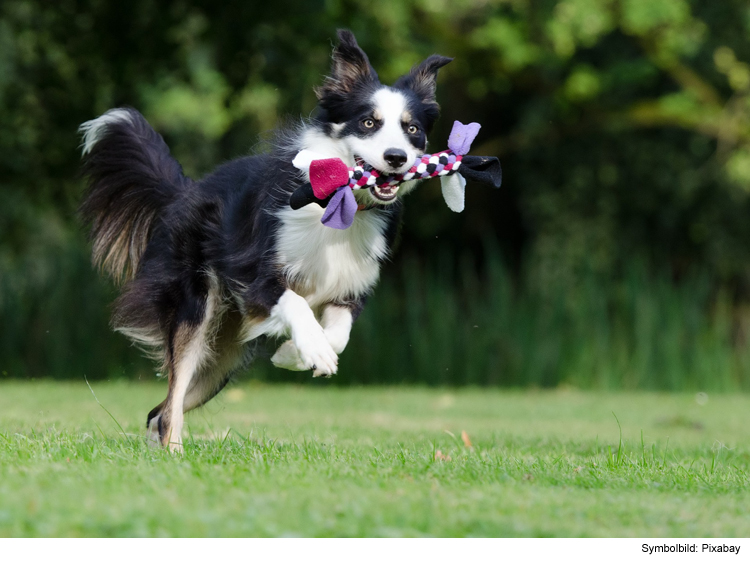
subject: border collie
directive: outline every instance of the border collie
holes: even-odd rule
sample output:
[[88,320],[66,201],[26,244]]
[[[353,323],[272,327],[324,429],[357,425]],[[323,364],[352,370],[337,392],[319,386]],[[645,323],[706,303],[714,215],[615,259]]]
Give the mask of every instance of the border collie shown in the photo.
[[226,385],[233,373],[250,363],[261,337],[287,337],[271,359],[275,365],[293,370],[312,370],[314,376],[332,375],[349,338],[351,327],[378,279],[380,266],[396,239],[402,212],[400,197],[410,189],[409,182],[390,190],[357,191],[359,209],[349,230],[336,230],[320,224],[324,209],[314,203],[294,211],[289,206],[291,192],[310,179],[291,163],[296,154],[305,149],[325,157],[338,157],[350,166],[362,160],[386,174],[403,174],[426,149],[426,137],[438,115],[435,93],[437,71],[452,59],[433,54],[390,86],[383,85],[351,32],[342,29],[333,52],[331,73],[316,91],[319,103],[315,117],[291,130],[277,132],[273,152],[240,158],[225,164],[198,182],[185,176],[163,140],[136,109],[116,108],[82,125],[84,166],[89,186],[80,209],[84,221],[90,224],[94,263],[123,286],[114,308],[113,327],[155,355],[168,377],[167,398],[150,412],[146,421],[151,440],[180,451],[184,413],[206,403]]

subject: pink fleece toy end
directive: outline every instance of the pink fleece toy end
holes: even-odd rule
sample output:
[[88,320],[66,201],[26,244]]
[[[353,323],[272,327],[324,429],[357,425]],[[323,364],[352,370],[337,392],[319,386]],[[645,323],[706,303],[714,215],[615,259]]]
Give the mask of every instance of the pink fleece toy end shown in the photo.
[[310,180],[313,190],[315,196],[320,199],[325,199],[338,188],[348,184],[349,180],[349,172],[348,168],[340,158],[328,158],[327,159],[313,160],[310,164],[309,172]]

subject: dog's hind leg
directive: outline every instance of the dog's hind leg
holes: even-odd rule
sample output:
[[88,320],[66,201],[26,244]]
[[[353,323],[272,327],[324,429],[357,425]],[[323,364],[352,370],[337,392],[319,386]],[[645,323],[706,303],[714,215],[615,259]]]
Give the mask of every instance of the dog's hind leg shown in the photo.
[[239,334],[241,326],[241,317],[238,312],[230,312],[223,319],[212,343],[213,356],[210,363],[202,367],[191,382],[184,401],[184,411],[186,412],[203,405],[218,394],[227,384],[236,372],[250,363],[255,350],[250,346],[242,344],[239,339]]
[[157,447],[161,445],[159,426],[161,419],[161,412],[166,402],[166,399],[150,411],[147,417],[147,421],[146,425],[148,430],[147,437],[148,442],[151,447]]
[[185,412],[202,406],[216,396],[229,382],[236,372],[249,363],[241,350],[234,351],[225,351],[218,355],[214,363],[200,370],[192,381],[185,397],[184,406]]
[[205,319],[198,326],[192,327],[185,324],[179,327],[171,344],[168,355],[169,371],[169,390],[158,417],[158,428],[161,444],[168,447],[174,451],[182,451],[182,431],[184,420],[184,404],[186,395],[192,381],[208,354],[208,350],[205,339]]
[[168,341],[166,356],[169,389],[166,399],[149,413],[148,422],[150,437],[174,451],[182,451],[182,430],[184,421],[185,399],[193,380],[202,367],[211,363],[210,328],[217,302],[216,293],[209,292],[205,300],[197,302],[189,317],[174,325]]

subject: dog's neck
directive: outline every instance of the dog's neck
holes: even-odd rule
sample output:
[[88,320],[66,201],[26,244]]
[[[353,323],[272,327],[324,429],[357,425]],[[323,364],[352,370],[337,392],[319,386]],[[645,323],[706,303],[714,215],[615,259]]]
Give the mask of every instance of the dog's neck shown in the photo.
[[315,127],[308,127],[302,134],[300,142],[300,150],[307,150],[321,155],[327,158],[339,158],[349,166],[354,166],[354,155],[348,147],[342,140],[330,137]]

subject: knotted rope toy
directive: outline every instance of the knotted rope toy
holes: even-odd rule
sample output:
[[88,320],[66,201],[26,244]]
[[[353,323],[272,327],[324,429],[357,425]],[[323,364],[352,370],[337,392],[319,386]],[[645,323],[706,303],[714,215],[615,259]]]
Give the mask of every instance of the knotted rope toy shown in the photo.
[[309,172],[310,182],[300,186],[290,197],[290,207],[295,210],[314,202],[327,209],[320,220],[326,226],[338,229],[345,229],[352,225],[358,206],[353,191],[372,187],[385,188],[392,187],[408,181],[440,177],[443,197],[451,211],[460,212],[464,209],[466,178],[499,187],[502,181],[502,171],[498,157],[466,155],[481,126],[477,123],[464,124],[455,120],[448,142],[448,149],[437,153],[426,154],[418,158],[406,173],[395,175],[384,175],[368,164],[349,167],[339,158],[316,158],[316,154],[307,150],[301,151],[292,162],[299,169]]

